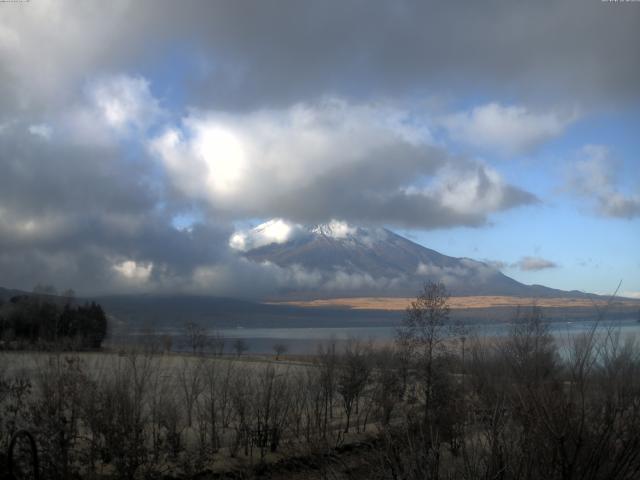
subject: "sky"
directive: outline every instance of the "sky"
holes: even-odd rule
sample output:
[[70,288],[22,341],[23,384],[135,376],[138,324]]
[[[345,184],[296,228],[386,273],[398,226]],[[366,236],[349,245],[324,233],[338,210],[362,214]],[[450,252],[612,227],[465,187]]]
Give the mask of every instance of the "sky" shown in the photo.
[[592,0],[459,2],[330,0],[319,2],[280,1],[99,1],[33,0],[26,2],[0,2],[0,286],[28,289],[39,283],[74,289],[80,294],[175,292],[257,297],[310,279],[296,270],[247,262],[229,244],[235,233],[276,218],[290,226],[335,221],[350,225],[385,227],[444,254],[482,260],[523,283],[609,294],[621,283],[622,295],[640,296],[640,3]]

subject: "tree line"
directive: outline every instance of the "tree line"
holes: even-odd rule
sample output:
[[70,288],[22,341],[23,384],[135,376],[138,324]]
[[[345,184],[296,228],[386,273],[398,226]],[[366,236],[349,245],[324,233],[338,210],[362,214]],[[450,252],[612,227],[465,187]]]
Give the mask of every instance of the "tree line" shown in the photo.
[[76,304],[71,292],[62,297],[38,293],[13,296],[6,302],[0,301],[0,338],[3,346],[19,348],[26,347],[35,348],[53,345],[64,345],[69,348],[92,349],[99,348],[107,333],[107,317],[101,306],[94,302],[87,302],[83,304]]

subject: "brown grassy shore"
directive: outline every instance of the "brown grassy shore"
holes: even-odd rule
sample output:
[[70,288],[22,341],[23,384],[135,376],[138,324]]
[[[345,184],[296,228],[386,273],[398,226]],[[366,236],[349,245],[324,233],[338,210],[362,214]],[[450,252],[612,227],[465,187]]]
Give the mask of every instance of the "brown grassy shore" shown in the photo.
[[[571,298],[536,298],[501,296],[459,296],[450,298],[449,304],[452,309],[477,309],[499,307],[514,307],[534,304],[543,308],[566,308],[603,306],[607,303],[607,299]],[[270,302],[274,304],[282,304],[306,307],[334,307],[355,309],[399,311],[405,310],[414,298],[374,297],[355,297],[353,298],[341,298],[300,301]],[[625,299],[619,298],[615,302],[618,306],[631,307],[640,307],[640,301],[632,299]]]

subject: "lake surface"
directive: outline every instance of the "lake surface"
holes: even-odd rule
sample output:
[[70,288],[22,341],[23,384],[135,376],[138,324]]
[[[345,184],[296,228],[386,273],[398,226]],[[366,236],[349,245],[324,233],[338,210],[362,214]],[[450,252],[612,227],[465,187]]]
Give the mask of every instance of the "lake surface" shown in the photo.
[[[394,341],[397,327],[387,326],[383,327],[349,327],[337,328],[333,327],[323,328],[319,327],[299,328],[233,328],[219,329],[208,334],[216,334],[225,339],[225,351],[231,354],[233,341],[243,339],[249,348],[248,353],[273,353],[274,344],[285,344],[288,353],[297,354],[315,353],[320,345],[334,340],[339,346],[351,339],[370,341],[376,344],[386,344]],[[109,343],[115,344],[124,343],[135,343],[149,341],[163,335],[172,336],[173,350],[186,352],[189,348],[188,341],[183,329],[166,329],[152,334],[139,332],[115,337]],[[594,321],[549,322],[550,332],[561,345],[573,336],[590,331],[594,325]],[[598,324],[599,331],[613,330],[624,336],[640,335],[640,323],[635,319],[617,319],[619,320],[603,321]],[[506,323],[499,324],[469,325],[465,326],[470,335],[476,335],[480,337],[498,337],[508,335],[513,325]]]

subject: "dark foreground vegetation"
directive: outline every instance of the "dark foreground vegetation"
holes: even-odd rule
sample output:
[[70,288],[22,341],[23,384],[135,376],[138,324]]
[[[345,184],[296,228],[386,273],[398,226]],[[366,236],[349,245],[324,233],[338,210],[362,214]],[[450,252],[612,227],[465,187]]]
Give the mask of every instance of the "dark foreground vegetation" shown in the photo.
[[72,295],[58,296],[37,293],[13,296],[6,302],[0,301],[0,347],[6,349],[48,349],[52,348],[77,349],[92,349],[99,348],[107,333],[107,318],[101,306],[95,302],[76,304]]
[[[25,428],[35,435],[39,452],[41,478],[250,478],[489,479],[628,479],[640,478],[640,349],[635,339],[597,328],[558,345],[535,308],[517,314],[509,337],[495,339],[469,337],[464,328],[449,324],[446,292],[440,284],[429,284],[409,309],[394,347],[376,349],[354,340],[340,351],[328,344],[307,364],[284,358],[251,362],[243,358],[161,355],[147,349],[116,354],[44,353],[18,367],[15,353],[4,354],[0,379],[0,452],[5,452],[13,432]],[[26,453],[19,454],[26,474],[30,468]]]

